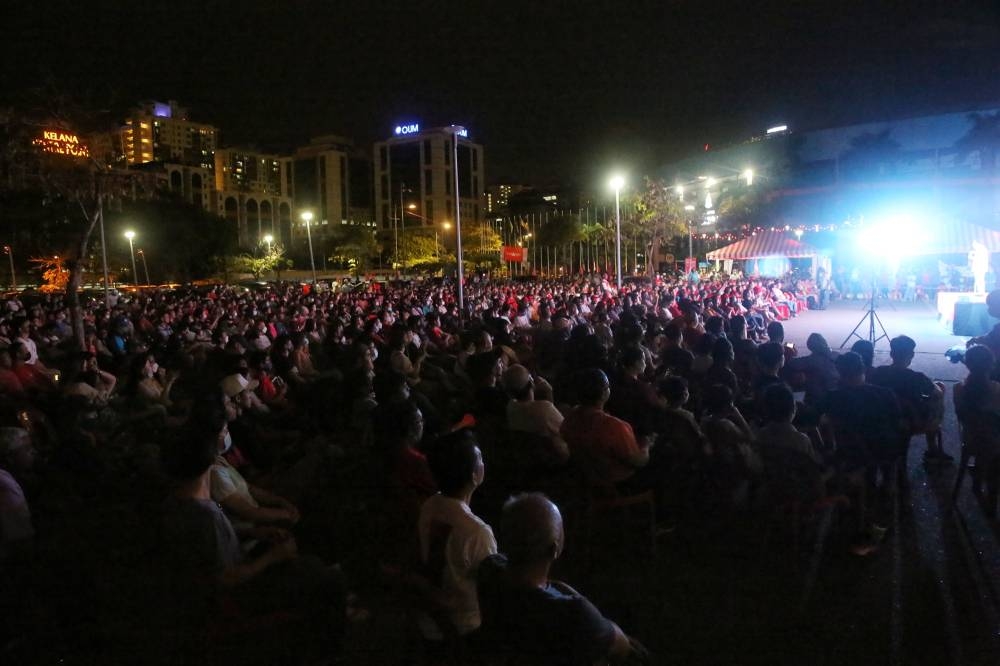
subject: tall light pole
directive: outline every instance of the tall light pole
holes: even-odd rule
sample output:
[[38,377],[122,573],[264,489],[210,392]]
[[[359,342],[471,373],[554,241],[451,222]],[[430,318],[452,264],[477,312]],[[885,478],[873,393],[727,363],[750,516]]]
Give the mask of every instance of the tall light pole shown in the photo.
[[311,222],[313,219],[313,213],[310,211],[303,211],[300,216],[306,225],[311,267],[313,285],[315,285],[317,281],[315,266],[312,240],[311,239]]
[[130,247],[130,253],[133,271],[135,286],[138,287],[139,283],[136,265],[134,247],[133,241],[135,237],[135,232],[131,230],[127,230],[124,234],[127,239],[128,239]]
[[12,290],[16,290],[16,281],[14,263],[12,249],[11,245],[4,245],[4,252],[8,255],[10,264],[11,282],[11,286]]
[[268,255],[270,255],[272,250],[272,245],[274,238],[272,234],[267,234],[263,237],[263,241],[267,244],[268,251]]
[[104,286],[105,306],[107,310],[111,309],[110,297],[109,276],[104,223],[103,208],[103,199],[99,198],[98,200],[100,204],[97,211],[99,222],[102,256]]
[[[694,257],[693,250],[693,221],[690,216],[688,219],[689,233],[689,246],[688,263],[692,262]],[[684,210],[692,215],[695,210],[695,206],[691,204],[686,204]],[[685,267],[685,271],[689,273],[687,264]]]
[[139,249],[138,254],[142,260],[144,266],[144,270],[146,281],[147,286],[151,284],[148,270],[148,266],[145,254],[143,249]]
[[453,136],[452,146],[453,158],[454,191],[456,238],[456,248],[457,266],[459,319],[464,319],[464,272],[461,233],[460,195],[458,165],[458,141],[460,134],[465,134],[465,128],[457,126],[452,126]]
[[620,193],[621,189],[624,185],[624,178],[620,175],[616,175],[611,178],[610,185],[615,191],[615,208],[616,230],[615,259],[616,257],[616,279],[617,287],[620,291],[622,287],[621,254],[621,230],[620,207]]

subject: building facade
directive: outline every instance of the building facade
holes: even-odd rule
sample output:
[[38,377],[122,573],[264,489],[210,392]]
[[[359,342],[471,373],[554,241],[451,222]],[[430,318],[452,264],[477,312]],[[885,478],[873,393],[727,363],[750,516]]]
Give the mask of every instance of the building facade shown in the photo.
[[217,197],[217,214],[234,225],[238,231],[238,242],[241,247],[250,247],[263,243],[266,236],[270,235],[276,241],[289,246],[292,241],[292,213],[294,205],[289,189],[290,183],[287,172],[291,163],[275,154],[264,153],[251,149],[228,148],[215,150],[214,187]]
[[358,150],[350,138],[334,135],[313,138],[308,145],[298,148],[291,157],[282,158],[285,190],[294,202],[291,231],[288,243],[299,255],[306,248],[307,234],[301,214],[307,210],[314,215],[310,224],[314,247],[324,259],[330,249],[335,227],[347,225],[373,227],[371,165],[365,152]]
[[[373,154],[375,178],[375,220],[383,233],[388,233],[402,223],[403,228],[419,227],[438,228],[445,222],[454,220],[455,203],[452,142],[455,138],[456,128],[448,127],[421,130],[417,124],[396,128],[395,137],[375,144]],[[487,211],[484,193],[485,185],[485,161],[483,147],[464,136],[458,136],[459,207],[463,222],[480,222]]]
[[214,181],[215,153],[217,147],[219,130],[211,125],[192,121],[188,116],[188,110],[172,100],[166,103],[152,101],[140,103],[128,116],[120,132],[121,149],[124,163],[129,166],[147,165],[153,163],[163,165],[171,190],[188,202],[212,211],[216,204]]

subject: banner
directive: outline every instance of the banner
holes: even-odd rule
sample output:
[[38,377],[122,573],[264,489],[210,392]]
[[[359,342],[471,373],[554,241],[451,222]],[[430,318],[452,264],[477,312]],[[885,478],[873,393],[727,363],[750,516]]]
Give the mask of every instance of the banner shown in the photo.
[[525,260],[525,248],[518,246],[503,246],[502,257],[504,262],[512,262],[523,263]]

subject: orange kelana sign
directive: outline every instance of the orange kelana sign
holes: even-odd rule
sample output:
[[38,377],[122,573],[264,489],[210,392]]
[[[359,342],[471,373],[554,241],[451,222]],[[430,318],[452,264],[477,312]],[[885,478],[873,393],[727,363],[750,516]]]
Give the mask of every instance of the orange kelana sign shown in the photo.
[[90,156],[89,149],[81,143],[77,135],[60,130],[43,130],[41,137],[34,139],[32,143],[44,152],[54,154],[85,158]]

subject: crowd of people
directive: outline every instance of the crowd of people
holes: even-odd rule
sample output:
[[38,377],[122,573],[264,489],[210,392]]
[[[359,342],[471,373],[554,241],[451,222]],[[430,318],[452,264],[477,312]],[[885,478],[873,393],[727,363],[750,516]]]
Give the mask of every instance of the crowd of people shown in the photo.
[[[464,312],[448,280],[359,285],[349,290],[314,291],[307,286],[279,284],[253,291],[220,286],[140,293],[107,308],[103,301],[84,303],[82,345],[62,295],[7,299],[0,321],[0,592],[5,618],[6,646],[30,638],[34,622],[26,607],[45,593],[38,552],[61,547],[80,506],[118,502],[150,528],[156,564],[167,583],[156,600],[210,644],[223,640],[212,621],[232,627],[261,616],[295,627],[303,652],[335,657],[352,625],[372,621],[353,562],[361,559],[399,595],[430,663],[506,654],[515,663],[642,663],[651,659],[644,647],[572,587],[551,577],[552,566],[582,533],[563,528],[591,497],[653,494],[657,536],[691,524],[795,506],[813,510],[839,505],[854,516],[851,546],[861,555],[877,549],[881,530],[877,490],[890,487],[913,434],[927,435],[927,463],[948,463],[940,438],[945,388],[909,368],[917,343],[904,335],[891,340],[891,364],[873,368],[870,344],[836,356],[820,334],[812,334],[801,353],[785,341],[782,320],[803,315],[818,302],[810,284],[748,277],[639,281],[618,292],[596,276],[557,281],[499,281],[476,276],[466,283]],[[959,415],[987,439],[1000,399],[990,348],[977,345],[966,354],[971,377],[954,392]],[[983,474],[983,480],[996,501],[996,475]],[[348,520],[365,529],[344,535]],[[996,464],[983,446],[984,469]]]

